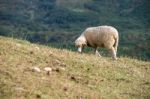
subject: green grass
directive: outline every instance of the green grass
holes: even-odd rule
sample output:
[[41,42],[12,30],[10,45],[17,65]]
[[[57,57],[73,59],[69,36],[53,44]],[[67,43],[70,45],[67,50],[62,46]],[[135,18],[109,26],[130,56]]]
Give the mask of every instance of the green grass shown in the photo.
[[[63,49],[58,49],[40,45],[30,43],[30,42],[10,38],[0,37],[0,97],[3,99],[150,99],[150,62],[143,61],[126,57],[121,57],[116,61],[112,60],[112,58],[104,56],[105,57],[100,58],[88,53],[81,54]],[[44,67],[50,67],[54,70],[48,76],[45,71],[44,72]],[[41,69],[40,73],[31,71],[31,68],[35,66]]]

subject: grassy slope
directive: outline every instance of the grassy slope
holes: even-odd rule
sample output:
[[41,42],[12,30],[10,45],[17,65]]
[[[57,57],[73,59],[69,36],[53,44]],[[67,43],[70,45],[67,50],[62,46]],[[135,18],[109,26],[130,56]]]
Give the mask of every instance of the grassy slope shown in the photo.
[[[0,37],[0,97],[4,99],[36,99],[34,98],[48,99],[101,99],[99,98],[106,99],[150,99],[150,62],[146,62],[126,57],[120,57],[119,60],[115,61],[108,57],[104,57],[100,58],[93,55],[87,54],[79,54],[75,52],[64,50],[57,49],[39,45],[32,44],[26,41],[19,40],[8,38]],[[45,67],[51,67],[53,70],[50,75],[47,75],[43,69]],[[43,70],[39,73],[31,71],[31,68],[35,66]]]

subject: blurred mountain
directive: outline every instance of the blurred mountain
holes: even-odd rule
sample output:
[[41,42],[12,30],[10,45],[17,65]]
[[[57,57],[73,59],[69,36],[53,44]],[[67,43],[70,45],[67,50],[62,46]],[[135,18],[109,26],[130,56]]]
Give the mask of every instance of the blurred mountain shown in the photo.
[[141,57],[148,59],[150,59],[150,51],[149,53],[150,45],[150,8],[149,10],[150,4],[150,0],[0,0],[0,35],[20,38],[28,40],[32,42],[40,43],[45,44],[51,44],[60,46],[63,45],[63,47],[73,46],[73,43],[77,36],[79,36],[85,28],[93,26],[104,25],[111,25],[117,28],[120,34],[120,53],[127,55]]

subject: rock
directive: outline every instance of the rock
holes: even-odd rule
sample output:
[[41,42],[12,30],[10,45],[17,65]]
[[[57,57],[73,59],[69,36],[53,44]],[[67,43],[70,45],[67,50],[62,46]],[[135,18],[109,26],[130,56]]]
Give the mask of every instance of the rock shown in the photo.
[[52,70],[53,69],[49,67],[45,67],[44,70],[48,72],[51,72]]
[[21,87],[17,87],[14,89],[18,92],[26,91],[25,90],[25,89]]
[[51,73],[52,69],[53,68],[47,67],[44,68],[44,69],[47,73],[49,75]]
[[32,70],[34,72],[41,72],[40,68],[36,67],[33,67]]
[[17,43],[16,45],[17,47],[21,47],[21,44]]
[[40,49],[37,45],[35,48],[36,50],[40,50]]

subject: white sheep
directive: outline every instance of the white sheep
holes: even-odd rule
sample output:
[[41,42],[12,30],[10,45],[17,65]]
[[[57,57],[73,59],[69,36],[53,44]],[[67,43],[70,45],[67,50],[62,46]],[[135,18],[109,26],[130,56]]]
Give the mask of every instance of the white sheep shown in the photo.
[[82,52],[82,49],[86,46],[87,46],[91,47],[95,49],[94,51],[96,55],[101,56],[98,51],[97,48],[99,47],[103,47],[109,49],[113,58],[114,59],[116,60],[117,59],[116,54],[117,54],[117,50],[119,39],[118,31],[113,27],[111,26],[100,26],[96,27],[90,27],[88,28],[76,39],[75,44],[78,49],[78,52]]

